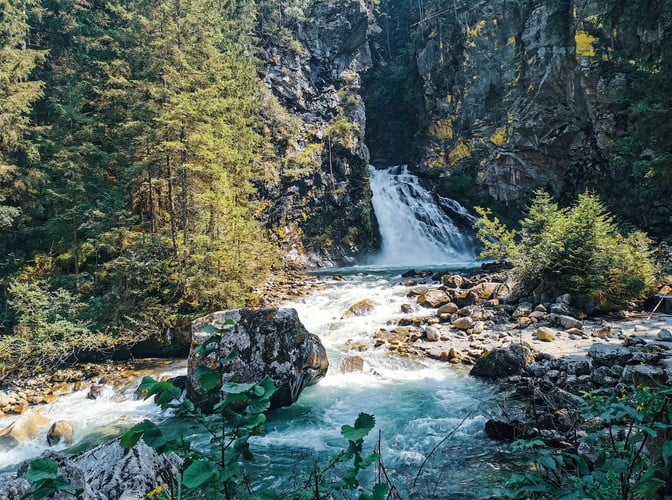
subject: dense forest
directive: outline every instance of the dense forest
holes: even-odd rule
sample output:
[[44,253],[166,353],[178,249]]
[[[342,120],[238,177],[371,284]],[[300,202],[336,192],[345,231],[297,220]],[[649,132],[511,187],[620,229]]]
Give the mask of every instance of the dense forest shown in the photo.
[[[263,98],[249,37],[260,5],[199,1],[164,2],[23,2],[2,2],[1,94],[2,270],[2,358],[44,356],[54,363],[71,353],[73,346],[96,349],[129,337],[140,338],[158,328],[179,325],[180,317],[202,311],[244,304],[253,287],[259,284],[279,261],[279,251],[258,219],[261,208],[253,187],[269,163],[268,140],[260,114]],[[32,352],[31,344],[42,345],[43,353]]]

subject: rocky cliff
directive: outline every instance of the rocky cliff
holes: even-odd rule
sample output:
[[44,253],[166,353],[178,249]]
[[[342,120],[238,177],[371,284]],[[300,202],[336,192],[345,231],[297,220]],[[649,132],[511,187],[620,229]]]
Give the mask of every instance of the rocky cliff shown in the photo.
[[366,122],[363,100],[360,95],[361,75],[372,64],[368,38],[379,30],[375,22],[371,5],[365,0],[322,0],[280,9],[281,20],[273,19],[274,12],[260,16],[258,28],[261,44],[261,78],[268,91],[266,98],[266,122],[274,139],[273,166],[262,188],[262,195],[269,203],[265,218],[276,228],[286,247],[286,259],[291,264],[311,267],[351,262],[374,246],[376,235],[366,169],[369,153],[364,141]]
[[[603,195],[612,208],[646,228],[665,225],[671,212],[670,203],[659,200],[638,205],[635,199],[623,204],[623,193],[635,191],[634,181],[616,165],[612,144],[628,134],[628,117],[624,112],[623,91],[630,85],[628,63],[615,54],[636,52],[648,40],[664,36],[660,26],[652,22],[650,29],[635,28],[622,21],[617,25],[605,23],[605,15],[618,1],[542,0],[484,0],[451,2],[427,0],[419,2],[382,2],[383,13],[406,23],[381,23],[385,31],[376,41],[373,52],[376,65],[370,74],[392,83],[405,70],[405,93],[420,95],[414,117],[400,119],[419,125],[410,156],[416,169],[437,180],[444,192],[463,201],[516,209],[524,206],[532,189],[543,187],[566,202],[585,189],[594,189]],[[385,155],[385,143],[396,142],[393,135],[370,129],[373,156]],[[368,110],[379,110],[374,91],[369,93]],[[399,53],[405,49],[407,69],[399,60]],[[382,82],[371,79],[370,86],[380,86]],[[398,38],[406,39],[401,47]]]

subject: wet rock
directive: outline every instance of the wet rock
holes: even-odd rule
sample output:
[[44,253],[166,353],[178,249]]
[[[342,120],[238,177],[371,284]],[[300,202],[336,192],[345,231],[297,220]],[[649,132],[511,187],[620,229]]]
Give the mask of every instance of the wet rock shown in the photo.
[[632,358],[632,353],[629,348],[622,346],[601,343],[599,344],[595,344],[589,348],[588,355],[591,359],[594,366],[597,367],[604,366],[625,365]]
[[565,329],[570,329],[575,328],[579,330],[583,328],[583,322],[577,319],[570,316],[552,313],[548,315],[548,320],[551,324],[559,326]]
[[523,342],[510,345],[505,348],[498,348],[483,354],[478,360],[476,364],[469,373],[473,376],[494,380],[504,378],[514,375],[520,375],[524,373],[526,368],[534,361],[535,353],[529,344]]
[[364,367],[364,360],[359,356],[348,356],[343,362],[340,369],[341,373],[346,373],[359,372],[363,371]]
[[414,312],[414,309],[412,305],[410,304],[402,304],[401,307],[401,312],[408,314]]
[[92,385],[89,390],[86,397],[89,399],[94,400],[99,398],[102,392],[103,388],[101,385]]
[[357,316],[363,316],[368,314],[372,312],[377,304],[373,301],[369,299],[364,299],[350,306],[347,311],[343,314],[343,318],[349,318]]
[[318,337],[307,331],[299,319],[296,310],[289,308],[281,309],[237,309],[213,313],[192,323],[194,343],[188,359],[189,394],[196,402],[207,407],[211,402],[203,401],[203,394],[194,373],[200,365],[212,366],[214,354],[203,360],[196,349],[212,335],[204,330],[209,325],[230,320],[234,323],[223,337],[218,355],[222,357],[228,356],[235,348],[240,355],[226,366],[225,380],[234,379],[239,382],[248,383],[260,381],[265,375],[269,375],[278,389],[271,399],[271,409],[292,404],[306,386],[314,384],[326,374],[329,365],[325,350]]
[[450,301],[450,297],[447,293],[442,290],[436,289],[432,289],[419,296],[417,301],[421,306],[429,308],[437,308],[446,304]]
[[57,444],[62,440],[66,443],[70,444],[73,440],[75,431],[73,424],[63,419],[52,424],[47,433],[47,441],[50,446],[53,446]]
[[556,340],[556,333],[553,329],[546,327],[540,327],[535,331],[534,335],[537,339],[546,342],[550,342]]
[[36,410],[29,410],[24,412],[11,424],[0,431],[0,439],[3,439],[23,443],[30,440],[49,425],[49,420]]

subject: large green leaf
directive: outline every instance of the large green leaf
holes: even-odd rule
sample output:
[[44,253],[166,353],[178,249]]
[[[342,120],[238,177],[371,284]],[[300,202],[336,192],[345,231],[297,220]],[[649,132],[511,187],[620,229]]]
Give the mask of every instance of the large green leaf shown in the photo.
[[372,415],[364,413],[360,413],[355,422],[354,427],[347,425],[343,425],[341,429],[341,435],[350,441],[357,441],[364,438],[372,430],[375,425],[375,419]]
[[31,464],[29,468],[23,477],[28,481],[32,483],[46,479],[55,479],[58,475],[58,464],[54,461],[50,459],[36,459]]
[[219,387],[221,383],[221,376],[219,371],[209,368],[205,366],[199,366],[196,370],[194,374],[201,386],[208,392],[215,389]]
[[216,474],[217,470],[214,464],[207,460],[199,460],[192,463],[183,473],[183,484],[189,488],[197,488],[199,487],[211,479]]
[[255,384],[251,383],[246,383],[242,384],[230,382],[227,382],[222,385],[222,391],[231,394],[238,394],[246,392],[250,390]]

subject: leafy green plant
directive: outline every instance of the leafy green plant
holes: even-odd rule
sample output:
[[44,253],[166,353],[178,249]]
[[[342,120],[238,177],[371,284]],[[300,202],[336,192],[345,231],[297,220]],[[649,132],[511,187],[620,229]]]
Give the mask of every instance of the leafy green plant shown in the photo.
[[23,476],[31,485],[31,490],[30,494],[34,500],[38,500],[59,493],[67,494],[78,499],[82,498],[83,489],[74,487],[61,476],[58,471],[58,465],[54,460],[41,458],[32,461],[29,468]]
[[668,498],[672,493],[672,388],[664,386],[654,388],[639,386],[631,390],[600,390],[586,395],[585,403],[579,409],[583,427],[587,434],[583,440],[589,452],[579,453],[575,450],[562,451],[549,448],[541,438],[515,442],[512,449],[527,456],[529,471],[513,475],[502,487],[489,492],[503,498],[624,499],[643,499]]
[[623,237],[614,220],[596,195],[584,193],[571,208],[560,208],[545,191],[537,191],[533,202],[522,221],[520,231],[509,229],[486,209],[477,208],[480,217],[476,224],[479,238],[483,244],[482,256],[513,265],[513,272],[525,290],[551,294],[572,293],[577,299],[577,305],[587,310],[606,309],[634,300],[643,298],[653,285],[655,276],[655,265],[649,249],[649,241],[644,233],[636,232]]

